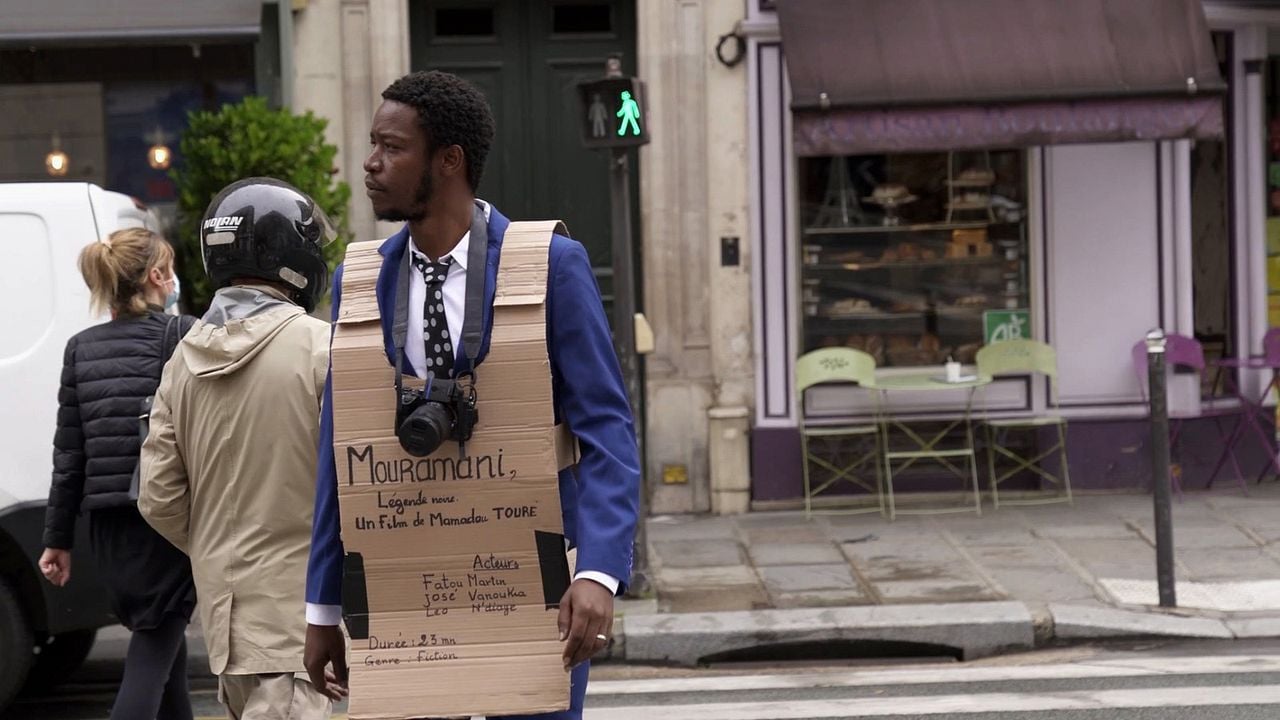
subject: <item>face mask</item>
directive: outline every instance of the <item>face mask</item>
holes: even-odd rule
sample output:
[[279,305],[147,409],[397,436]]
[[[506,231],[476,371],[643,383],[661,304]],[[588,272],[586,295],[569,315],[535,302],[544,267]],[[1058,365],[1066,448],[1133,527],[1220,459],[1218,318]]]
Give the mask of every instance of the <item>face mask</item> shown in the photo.
[[178,303],[180,295],[180,286],[177,274],[173,275],[173,288],[166,297],[164,305],[165,310],[168,310]]

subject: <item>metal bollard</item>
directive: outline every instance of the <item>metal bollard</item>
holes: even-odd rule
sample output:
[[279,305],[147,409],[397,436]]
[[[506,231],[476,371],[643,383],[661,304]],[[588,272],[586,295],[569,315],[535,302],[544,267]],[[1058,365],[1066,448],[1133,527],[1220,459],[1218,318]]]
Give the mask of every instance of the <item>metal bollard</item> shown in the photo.
[[1160,607],[1176,607],[1174,566],[1174,551],[1171,509],[1169,426],[1166,378],[1166,336],[1160,328],[1155,328],[1146,337],[1151,428],[1154,516],[1159,603]]

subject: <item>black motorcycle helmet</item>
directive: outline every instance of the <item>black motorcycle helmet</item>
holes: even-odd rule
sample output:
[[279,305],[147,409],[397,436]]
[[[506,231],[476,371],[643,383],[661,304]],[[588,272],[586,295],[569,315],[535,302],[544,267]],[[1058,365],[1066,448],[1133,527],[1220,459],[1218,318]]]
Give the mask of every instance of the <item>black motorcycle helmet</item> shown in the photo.
[[328,288],[329,272],[321,250],[337,236],[332,224],[311,198],[287,183],[268,177],[254,177],[235,182],[223,189],[209,205],[200,228],[201,247],[206,274],[217,289],[227,287],[238,278],[253,278],[271,281],[289,288],[292,299],[310,313]]

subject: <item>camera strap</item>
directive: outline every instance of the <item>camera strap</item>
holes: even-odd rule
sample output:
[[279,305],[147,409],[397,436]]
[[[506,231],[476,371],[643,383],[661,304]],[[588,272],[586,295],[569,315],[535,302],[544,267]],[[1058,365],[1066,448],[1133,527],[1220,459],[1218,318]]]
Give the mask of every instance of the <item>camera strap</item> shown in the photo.
[[[469,240],[464,319],[462,336],[464,353],[467,360],[466,374],[475,375],[475,363],[483,338],[483,315],[488,243],[487,222],[483,206],[478,200],[474,206]],[[397,274],[395,304],[393,313],[392,334],[395,358],[397,396],[403,388],[403,373],[404,351],[407,341],[409,291],[412,267],[411,237],[405,248],[403,261]]]

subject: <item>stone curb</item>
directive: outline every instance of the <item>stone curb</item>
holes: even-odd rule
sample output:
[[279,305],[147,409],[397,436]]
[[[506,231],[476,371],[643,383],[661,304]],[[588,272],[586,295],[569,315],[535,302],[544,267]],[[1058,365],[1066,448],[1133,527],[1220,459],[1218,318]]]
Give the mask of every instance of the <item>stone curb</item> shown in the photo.
[[1214,618],[1181,616],[1157,611],[1148,612],[1101,607],[1049,604],[1048,609],[1053,619],[1053,639],[1059,641],[1156,637],[1222,639],[1234,639],[1236,635],[1223,620]]
[[933,605],[871,606],[654,615],[630,615],[624,618],[622,640],[614,657],[629,662],[696,664],[700,659],[731,651],[776,644],[841,640],[860,640],[921,643],[958,648],[966,660],[1008,651],[1032,649],[1035,643],[1033,619],[1025,604],[1013,602],[992,602]]
[[[730,651],[788,643],[852,640],[922,643],[957,648],[966,660],[1053,644],[1144,638],[1226,639],[1280,638],[1280,616],[1201,617],[1156,610],[1147,611],[1064,604],[1029,606],[1018,601],[971,603],[840,607],[697,613],[659,613],[637,607],[616,617],[611,645],[597,657],[597,661],[694,665],[702,658]],[[120,626],[102,628],[88,661],[117,662],[125,657],[130,633]],[[208,655],[198,626],[194,623],[188,631],[188,664],[190,677],[209,677]]]

